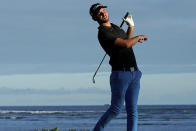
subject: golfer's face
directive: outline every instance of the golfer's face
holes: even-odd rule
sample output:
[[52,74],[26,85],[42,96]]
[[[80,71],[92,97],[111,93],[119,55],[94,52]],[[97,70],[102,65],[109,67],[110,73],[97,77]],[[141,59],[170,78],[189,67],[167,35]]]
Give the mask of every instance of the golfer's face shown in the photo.
[[108,13],[106,9],[105,8],[101,8],[98,13],[97,16],[101,21],[105,22],[109,21]]

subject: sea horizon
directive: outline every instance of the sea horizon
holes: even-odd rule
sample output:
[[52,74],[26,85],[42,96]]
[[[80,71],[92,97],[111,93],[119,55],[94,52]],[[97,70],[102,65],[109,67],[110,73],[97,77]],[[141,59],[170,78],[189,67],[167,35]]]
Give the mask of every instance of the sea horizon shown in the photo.
[[[87,105],[89,104],[83,105],[65,105],[67,104],[63,105],[64,104],[60,105],[0,105],[0,107],[7,106],[108,106],[111,104],[91,104]],[[182,105],[189,106],[196,106],[196,104],[138,104],[138,106],[184,106]]]
[[[108,108],[110,105],[93,105],[89,106],[85,105],[81,106],[76,105],[72,106],[56,106],[0,106],[0,130],[19,131],[31,130],[36,129],[43,129],[41,128],[52,129],[58,127],[60,131],[64,131],[68,129],[79,129],[77,130],[83,129],[92,130],[94,126],[98,120]],[[138,131],[172,131],[196,131],[196,105],[185,105],[138,105],[138,112],[139,116],[138,125]],[[114,119],[110,123],[106,128],[105,131],[114,130],[112,131],[126,130],[126,112],[124,108],[121,113]]]

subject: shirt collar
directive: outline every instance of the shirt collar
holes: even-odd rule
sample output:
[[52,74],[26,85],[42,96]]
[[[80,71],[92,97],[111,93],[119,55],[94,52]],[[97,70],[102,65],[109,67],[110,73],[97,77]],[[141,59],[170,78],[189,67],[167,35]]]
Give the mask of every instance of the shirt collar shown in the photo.
[[98,28],[98,29],[102,29],[107,28],[105,29],[109,28],[113,28],[114,26],[113,22],[112,24],[111,22],[111,26],[104,26],[100,25]]

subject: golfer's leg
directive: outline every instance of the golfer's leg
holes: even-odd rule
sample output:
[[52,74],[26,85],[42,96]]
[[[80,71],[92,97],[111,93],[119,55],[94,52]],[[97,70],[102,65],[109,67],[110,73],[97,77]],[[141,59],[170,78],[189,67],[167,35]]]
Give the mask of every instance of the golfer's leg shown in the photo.
[[141,72],[139,71],[134,71],[136,72],[132,72],[132,75],[133,79],[126,92],[125,99],[127,115],[127,131],[137,131],[138,117],[137,105],[139,92],[140,88],[140,84]]
[[[94,129],[94,131],[103,131],[104,127],[106,127],[106,126],[110,121],[112,119],[118,115],[121,111],[124,103],[125,95],[125,91],[128,86],[127,86],[126,82],[122,79],[112,79],[110,80],[111,90],[111,106],[109,108],[103,115],[97,123]],[[113,78],[112,76],[111,74],[111,78]]]

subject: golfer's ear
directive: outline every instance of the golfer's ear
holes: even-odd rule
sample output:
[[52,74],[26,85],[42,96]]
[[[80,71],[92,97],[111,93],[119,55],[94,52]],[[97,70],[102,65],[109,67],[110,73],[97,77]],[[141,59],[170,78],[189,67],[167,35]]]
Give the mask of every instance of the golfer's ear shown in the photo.
[[93,16],[92,19],[95,21],[97,21],[97,16]]
[[116,38],[115,42],[113,43],[117,46],[124,47],[128,48],[128,44],[127,40],[125,40],[121,38]]

